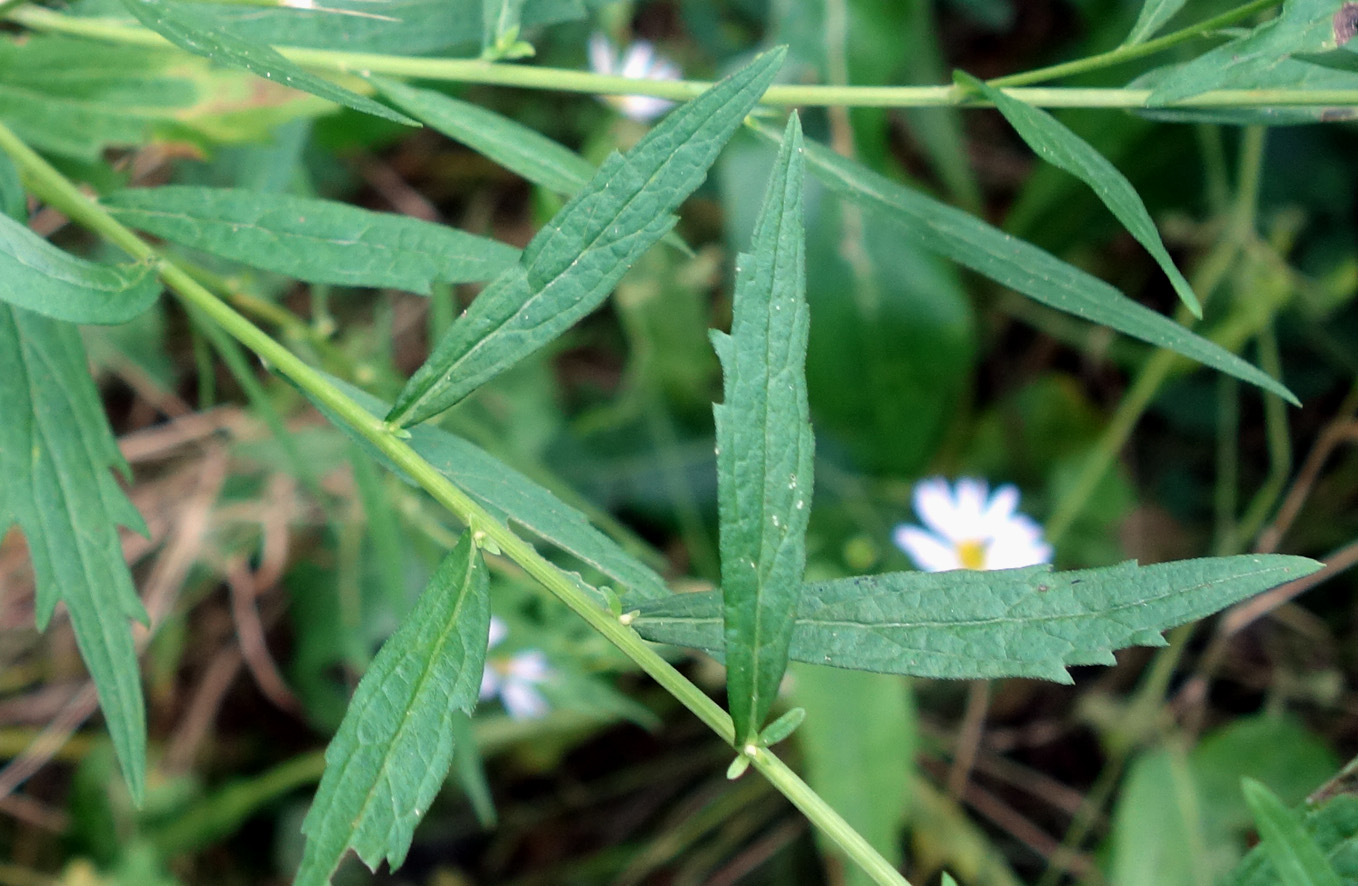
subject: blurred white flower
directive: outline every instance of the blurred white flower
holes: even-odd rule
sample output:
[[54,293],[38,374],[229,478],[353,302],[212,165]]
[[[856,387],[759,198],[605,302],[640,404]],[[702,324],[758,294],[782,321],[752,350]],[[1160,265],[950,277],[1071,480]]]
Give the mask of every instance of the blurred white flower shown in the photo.
[[[532,719],[544,716],[549,708],[547,701],[535,686],[551,678],[553,671],[543,653],[537,650],[528,650],[509,656],[487,657],[480,686],[480,699],[499,698],[509,716],[515,719]],[[501,619],[492,615],[489,631],[488,648],[492,648],[504,639],[508,629]]]
[[[646,41],[638,41],[627,47],[619,61],[617,50],[604,34],[595,32],[589,40],[589,56],[591,68],[595,73],[620,76],[634,79],[679,80],[682,72],[676,64],[656,53],[652,44]],[[674,102],[654,97],[635,95],[600,95],[600,100],[612,105],[629,118],[646,123],[659,116],[673,106]]]
[[927,529],[912,525],[898,525],[894,532],[894,542],[909,555],[921,570],[931,572],[959,569],[986,570],[1014,568],[1050,562],[1053,550],[1043,539],[1042,528],[1030,518],[1016,511],[1020,494],[1014,485],[1003,485],[990,494],[985,480],[961,478],[953,488],[942,476],[920,481],[914,489],[914,508]]

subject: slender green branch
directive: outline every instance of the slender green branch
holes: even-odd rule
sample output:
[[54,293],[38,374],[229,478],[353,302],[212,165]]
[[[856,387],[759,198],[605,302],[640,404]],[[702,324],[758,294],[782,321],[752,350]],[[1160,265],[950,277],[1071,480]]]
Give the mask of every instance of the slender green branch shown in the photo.
[[[485,84],[590,94],[635,94],[682,101],[693,97],[712,85],[706,81],[680,80],[675,81],[641,80],[576,70],[461,59],[443,59],[280,47],[279,51],[294,62],[313,69],[344,74],[372,73],[429,80]],[[763,96],[764,104],[786,106],[907,107],[984,106],[953,85],[891,87],[773,85]],[[1358,106],[1358,89],[1228,89],[1208,91],[1173,106],[1179,108],[1286,107],[1329,107]],[[7,18],[35,30],[73,35],[131,45],[161,47],[169,45],[157,33],[113,20],[67,16],[40,7],[24,7],[11,12]],[[1010,96],[1035,106],[1050,108],[1144,108],[1150,89],[1051,88],[1022,87],[1005,90]]]
[[[599,607],[576,579],[567,575],[450,481],[393,432],[383,420],[374,417],[307,364],[203,286],[197,280],[109,214],[0,123],[0,148],[14,160],[34,193],[81,224],[119,246],[135,258],[157,266],[161,280],[188,305],[200,311],[366,439],[443,506],[464,522],[487,547],[496,547],[590,625],[681,702],[724,741],[734,746],[735,732],[729,715],[608,610]],[[750,753],[752,764],[882,886],[911,885],[803,781],[766,748]]]
[[1280,0],[1255,0],[1235,9],[1155,39],[1132,45],[1124,45],[1103,53],[1030,71],[997,78],[988,82],[995,86],[1020,86],[1089,72],[1117,65],[1155,54],[1172,47],[1207,35],[1216,30],[1241,22],[1258,13],[1278,5]]

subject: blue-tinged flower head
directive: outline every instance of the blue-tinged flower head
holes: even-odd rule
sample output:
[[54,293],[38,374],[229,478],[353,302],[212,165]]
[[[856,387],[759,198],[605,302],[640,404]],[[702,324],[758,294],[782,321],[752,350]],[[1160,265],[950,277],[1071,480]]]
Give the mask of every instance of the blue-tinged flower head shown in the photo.
[[[510,717],[516,719],[533,719],[542,717],[549,711],[548,703],[536,686],[550,680],[554,673],[543,653],[537,650],[526,650],[510,656],[487,656],[480,687],[480,699],[499,698]],[[501,619],[493,616],[490,622],[488,648],[492,648],[502,641],[507,633],[507,627]]]
[[[620,59],[617,50],[607,37],[597,32],[590,37],[589,50],[590,67],[595,73],[620,76],[634,79],[679,80],[682,72],[676,64],[657,53],[653,45],[646,41],[638,41],[625,48]],[[674,103],[667,100],[649,96],[630,95],[599,96],[600,100],[612,105],[629,118],[643,122],[649,122],[667,111]]]

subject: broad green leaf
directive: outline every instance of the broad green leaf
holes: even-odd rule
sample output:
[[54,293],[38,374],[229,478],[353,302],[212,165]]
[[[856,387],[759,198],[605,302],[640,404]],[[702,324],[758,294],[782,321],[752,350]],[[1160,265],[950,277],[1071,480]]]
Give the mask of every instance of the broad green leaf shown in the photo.
[[390,287],[428,295],[433,284],[479,281],[491,278],[518,259],[518,249],[446,226],[404,216],[371,211],[333,201],[245,190],[182,186],[121,190],[103,199],[106,206],[123,223],[166,239],[245,264],[311,282],[349,286]]
[[700,185],[717,154],[772,81],[785,54],[781,48],[766,53],[668,115],[625,155],[611,154],[591,180],[530,242],[519,264],[496,278],[455,322],[398,396],[389,420],[407,427],[449,408],[508,367],[555,339],[606,299],[628,268],[675,225],[674,210]]
[[1242,789],[1255,820],[1264,851],[1283,886],[1342,886],[1339,877],[1327,861],[1321,849],[1307,832],[1302,823],[1266,786],[1249,777],[1242,779]]
[[16,522],[25,536],[36,577],[35,617],[39,629],[45,629],[58,601],[66,603],[79,650],[89,669],[130,793],[139,805],[144,794],[146,739],[143,697],[129,620],[147,621],[123,557],[116,526],[147,532],[144,522],[111,475],[110,465],[127,470],[105,419],[76,327],[0,303],[0,483],[0,535]]
[[[910,686],[899,677],[797,665],[790,670],[792,700],[806,709],[808,716],[795,736],[801,751],[807,783],[888,861],[899,868],[902,858],[900,834],[909,810],[919,729]],[[845,886],[867,886],[875,882],[854,862],[844,859],[833,842],[819,832],[816,838],[823,854],[840,856]]]
[[1160,28],[1182,9],[1187,0],[1145,0],[1137,19],[1123,45],[1128,46],[1139,44],[1154,36]]
[[1163,106],[1186,100],[1207,91],[1226,88],[1251,87],[1294,53],[1311,53],[1336,48],[1335,18],[1340,6],[1333,0],[1287,0],[1279,17],[1258,26],[1245,35],[1207,52],[1188,63],[1174,69],[1171,75],[1157,81],[1147,101],[1148,106]]
[[1165,272],[1179,297],[1195,316],[1202,318],[1201,306],[1189,283],[1183,276],[1169,255],[1146,208],[1130,182],[1105,158],[1086,142],[1047,112],[1010,97],[1003,92],[964,72],[959,71],[954,74],[958,83],[990,100],[1033,151],[1043,159],[1084,181],[1133,236],[1143,245]]
[[87,324],[120,324],[128,321],[149,307],[162,291],[150,265],[109,266],[91,263],[60,250],[8,215],[0,215],[0,300],[54,319]]
[[458,711],[470,713],[477,701],[489,627],[488,572],[468,531],[443,561],[408,617],[383,645],[359,683],[340,727],[326,751],[326,769],[302,829],[307,838],[303,859],[294,884],[326,885],[349,848],[373,871],[384,858],[394,870],[403,862],[416,826],[446,778],[453,759],[454,718]]
[[791,115],[753,234],[751,252],[738,258],[731,333],[712,332],[712,341],[724,368],[725,402],[715,406],[720,542],[728,700],[739,743],[752,740],[763,725],[787,666],[787,656],[805,565],[805,531],[808,523],[814,453],[804,374],[809,317],[805,294],[802,138],[799,117]]
[[186,8],[182,0],[123,0],[123,5],[141,24],[182,49],[224,65],[245,70],[262,77],[348,107],[402,124],[419,125],[414,121],[372,100],[307,71],[281,55],[264,42],[253,42],[238,36],[207,17]]
[[[1341,882],[1358,882],[1358,794],[1340,793],[1326,799],[1307,809],[1303,823],[1306,832],[1324,854],[1328,864],[1340,877]],[[1223,882],[1223,886],[1276,886],[1280,881],[1264,845],[1257,845]]]
[[[1173,351],[1275,393],[1294,404],[1299,401],[1283,385],[1244,360],[1148,308],[1129,299],[1112,286],[1064,262],[1033,245],[1013,237],[968,214],[890,180],[815,143],[807,143],[805,150],[810,170],[834,191],[901,224],[911,237],[923,247],[940,254],[1047,305]],[[773,136],[765,127],[756,127],[763,135]]]
[[473,104],[450,97],[436,91],[414,88],[393,80],[373,76],[369,79],[383,95],[408,114],[441,133],[462,143],[527,180],[562,195],[573,195],[583,188],[596,171],[595,167],[582,157],[523,124]]
[[198,94],[193,82],[168,68],[177,51],[134,47],[111,46],[84,40],[28,34],[23,42],[0,41],[0,118],[31,145],[46,151],[93,162],[107,146],[125,147],[143,144],[155,133],[174,128],[177,118],[196,102]]
[[[410,429],[409,445],[436,469],[500,519],[517,523],[551,544],[567,552],[620,584],[623,601],[628,604],[665,597],[670,593],[663,579],[590,523],[586,516],[525,476],[459,436],[433,426],[420,426]],[[329,380],[377,419],[386,411],[386,404],[360,390],[337,379]],[[375,448],[319,404],[315,404],[366,451],[394,471],[401,472]]]
[[[851,669],[957,679],[1027,676],[1069,683],[1068,666],[1114,663],[1112,650],[1131,645],[1163,645],[1162,630],[1203,617],[1254,594],[1316,571],[1322,565],[1306,558],[1278,555],[1248,555],[1179,561],[1142,567],[1130,561],[1114,567],[1053,573],[1047,565],[997,571],[909,572],[857,577],[809,584],[803,589],[790,654],[794,660]],[[717,591],[679,595],[644,605],[632,625],[648,640],[717,651],[722,647],[721,602]]]

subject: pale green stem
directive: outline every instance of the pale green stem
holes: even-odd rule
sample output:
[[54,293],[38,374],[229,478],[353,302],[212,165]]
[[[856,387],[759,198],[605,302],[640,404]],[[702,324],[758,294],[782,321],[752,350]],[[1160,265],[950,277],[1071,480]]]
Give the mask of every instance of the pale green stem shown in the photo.
[[1278,5],[1280,0],[1255,0],[1253,2],[1155,39],[1132,45],[1124,45],[1103,53],[1035,70],[989,80],[992,86],[1017,86],[1085,73],[1142,58],[1205,35],[1213,31],[1242,21],[1257,13]]
[[[135,258],[156,265],[162,281],[188,305],[203,313],[369,442],[435,500],[465,523],[485,547],[494,546],[602,635],[700,719],[725,742],[735,747],[734,727],[728,714],[662,657],[630,627],[596,604],[577,579],[565,574],[528,543],[495,518],[397,436],[383,420],[374,417],[297,356],[254,325],[109,214],[0,123],[0,148],[16,162],[33,192],[77,222],[108,239]],[[911,885],[827,804],[769,750],[761,748],[750,754],[754,767],[882,886]]]
[[[640,80],[576,70],[462,59],[442,59],[279,47],[279,51],[294,62],[313,69],[346,74],[380,74],[422,79],[592,94],[646,95],[674,100],[688,100],[712,85],[707,81]],[[985,107],[956,86],[804,86],[779,84],[769,88],[762,99],[765,104],[781,106],[938,107],[962,105]],[[1178,108],[1285,107],[1327,107],[1358,106],[1358,89],[1227,89],[1208,91],[1172,106]],[[62,33],[127,44],[154,47],[168,46],[165,40],[149,30],[108,19],[76,18],[37,7],[24,7],[11,12],[8,18],[35,30]],[[1040,108],[1142,108],[1151,94],[1148,89],[1063,88],[1006,88],[1007,95]]]

